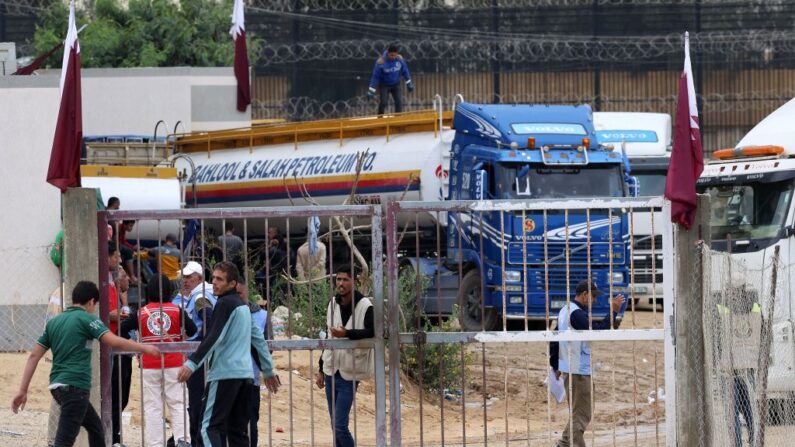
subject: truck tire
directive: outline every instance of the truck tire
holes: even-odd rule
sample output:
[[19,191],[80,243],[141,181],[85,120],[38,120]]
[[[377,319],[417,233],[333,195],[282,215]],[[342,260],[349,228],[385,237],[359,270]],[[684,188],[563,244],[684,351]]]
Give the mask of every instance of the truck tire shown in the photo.
[[485,316],[481,311],[482,305],[481,280],[480,275],[478,270],[471,270],[464,275],[459,288],[457,301],[459,309],[459,319],[462,330],[469,332],[475,332],[483,330],[487,331],[496,330],[499,323],[498,315],[495,310],[491,308],[485,308]]

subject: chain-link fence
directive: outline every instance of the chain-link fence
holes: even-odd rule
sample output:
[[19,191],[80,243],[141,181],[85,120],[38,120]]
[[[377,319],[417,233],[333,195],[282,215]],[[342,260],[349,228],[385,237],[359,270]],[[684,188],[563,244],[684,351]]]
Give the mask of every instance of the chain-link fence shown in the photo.
[[792,307],[789,301],[790,283],[788,266],[781,262],[778,247],[771,248],[762,266],[736,255],[704,249],[702,256],[705,274],[703,288],[704,292],[705,366],[707,404],[711,445],[783,446],[792,444],[792,438],[795,433],[795,401],[792,396],[795,385],[793,378]]
[[12,352],[30,349],[35,337],[43,330],[48,312],[48,304],[53,308],[49,311],[56,312],[60,310],[61,302],[60,284],[57,267],[52,264],[49,257],[49,246],[0,247],[0,259],[4,260],[1,277],[4,285],[0,294],[0,352]]

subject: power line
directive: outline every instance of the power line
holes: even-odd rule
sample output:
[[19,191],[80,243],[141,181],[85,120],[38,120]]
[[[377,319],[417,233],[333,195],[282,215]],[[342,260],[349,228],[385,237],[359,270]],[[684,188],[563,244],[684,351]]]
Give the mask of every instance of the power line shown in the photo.
[[[324,11],[356,11],[393,10],[397,4],[397,10],[411,12],[420,12],[434,9],[452,11],[487,9],[491,9],[493,5],[492,0],[396,0],[340,0],[301,0],[297,2],[293,0],[255,0],[252,5],[278,11],[293,12]],[[659,6],[680,5],[725,5],[732,2],[728,0],[596,0],[596,5],[610,7],[655,5]],[[595,0],[497,0],[497,8],[504,8],[587,7],[593,6]],[[766,6],[785,5],[787,0],[766,0]],[[747,2],[733,2],[738,4]]]

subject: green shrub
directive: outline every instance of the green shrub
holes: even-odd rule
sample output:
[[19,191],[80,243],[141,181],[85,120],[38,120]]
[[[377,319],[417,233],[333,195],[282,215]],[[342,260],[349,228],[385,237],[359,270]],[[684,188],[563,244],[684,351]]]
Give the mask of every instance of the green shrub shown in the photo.
[[[411,381],[422,386],[428,393],[437,393],[446,388],[459,388],[468,365],[472,362],[471,354],[466,352],[462,361],[460,344],[425,344],[420,346],[406,345],[401,348],[401,369]],[[283,304],[291,308],[292,314],[301,313],[300,317],[293,319],[291,330],[292,334],[310,338],[318,338],[320,331],[326,331],[326,312],[329,299],[336,293],[330,280],[327,279],[309,284],[291,284],[291,296],[281,297]],[[413,331],[416,326],[416,274],[411,270],[404,270],[398,277],[398,296],[400,304],[400,331]],[[442,321],[435,327],[426,319],[420,317],[420,326],[423,331],[453,332],[457,330],[454,318]],[[388,327],[388,285],[385,280],[384,295],[385,299],[384,310],[385,327]],[[420,280],[421,290],[426,288],[430,279],[423,276]],[[281,289],[280,284],[271,284],[273,292]],[[289,323],[285,321],[285,331],[289,331]],[[396,334],[384,334],[388,337]],[[452,315],[457,315],[457,308]]]
[[[291,285],[291,297],[284,297],[284,304],[291,308],[291,314],[300,313],[300,318],[294,318],[292,324],[292,334],[308,338],[319,338],[321,330],[326,331],[326,313],[329,301],[335,292],[329,280],[325,279],[311,283]],[[289,323],[285,321],[285,330],[288,330]]]
[[[408,378],[430,393],[438,393],[447,388],[457,388],[461,386],[462,376],[466,374],[467,367],[472,361],[471,354],[465,352],[463,360],[461,356],[461,344],[423,344],[421,345],[404,345],[401,349],[401,368]],[[416,298],[416,288],[417,276],[412,268],[401,271],[398,281],[398,289],[401,311],[401,330],[416,330],[418,318],[415,312],[417,307]],[[457,305],[453,310],[453,318],[441,320],[437,326],[433,326],[429,320],[420,316],[419,323],[422,331],[451,332],[457,331],[455,317],[457,310]],[[428,277],[422,276],[420,280],[420,290],[426,289],[430,281]]]
[[[463,360],[461,356],[462,345],[455,343],[441,344],[404,345],[401,350],[401,368],[408,378],[419,385],[426,391],[430,393],[439,393],[446,388],[460,388],[461,384],[466,382],[465,378],[467,367],[472,361],[472,355],[465,351]],[[439,332],[456,332],[454,321],[444,319],[437,328],[432,328],[430,322],[426,321],[424,325],[424,330],[429,332],[433,329]]]

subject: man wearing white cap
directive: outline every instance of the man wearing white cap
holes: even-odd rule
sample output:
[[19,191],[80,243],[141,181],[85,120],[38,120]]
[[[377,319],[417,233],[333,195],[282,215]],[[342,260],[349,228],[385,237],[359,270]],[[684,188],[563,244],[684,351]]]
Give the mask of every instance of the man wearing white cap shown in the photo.
[[[189,338],[189,341],[201,341],[209,328],[209,324],[216,301],[216,297],[212,294],[213,286],[204,280],[204,268],[197,262],[189,261],[181,271],[182,281],[182,288],[172,302],[185,310],[187,316],[191,318],[197,327],[197,331],[195,335]],[[204,370],[200,367],[187,382],[188,392],[191,442],[195,446],[200,442],[199,423],[201,419],[202,399],[204,391]]]

